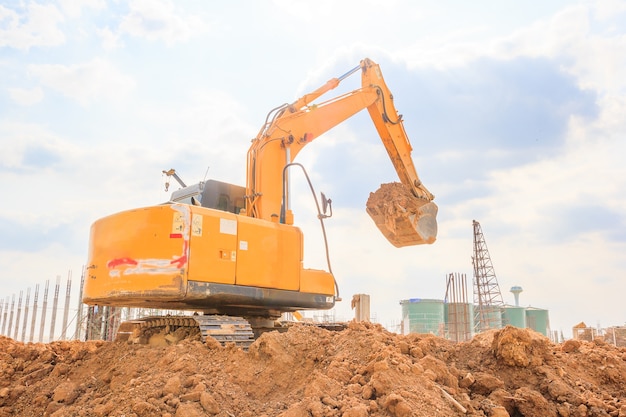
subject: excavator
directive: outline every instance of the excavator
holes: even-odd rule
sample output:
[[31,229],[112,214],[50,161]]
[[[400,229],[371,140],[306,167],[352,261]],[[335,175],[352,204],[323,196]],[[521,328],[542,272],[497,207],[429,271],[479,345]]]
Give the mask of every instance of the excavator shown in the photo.
[[[401,181],[390,184],[402,192],[390,193],[388,188],[377,200],[375,192],[371,194],[366,209],[376,225],[391,244],[400,247],[434,243],[437,231],[437,207],[433,196],[419,180],[411,155],[412,148],[378,64],[366,58],[356,67],[293,102],[272,109],[247,152],[246,187],[209,179],[187,187],[172,170],[163,172],[175,178],[181,186],[166,203],[121,212],[96,220],[91,227],[83,296],[83,302],[88,305],[192,311],[193,315],[150,317],[124,322],[119,327],[117,339],[140,343],[156,331],[173,333],[188,328],[198,329],[203,340],[210,336],[223,343],[247,346],[262,332],[273,329],[283,313],[331,309],[340,298],[339,289],[330,265],[324,220],[332,214],[332,201],[321,194],[321,204],[310,185],[325,240],[328,270],[305,268],[303,262],[303,233],[295,224],[291,207],[290,172],[300,167],[308,180],[305,168],[294,161],[299,152],[319,136],[366,108]],[[315,102],[318,98],[334,89],[345,79],[360,70],[362,81],[361,88],[321,102]]]

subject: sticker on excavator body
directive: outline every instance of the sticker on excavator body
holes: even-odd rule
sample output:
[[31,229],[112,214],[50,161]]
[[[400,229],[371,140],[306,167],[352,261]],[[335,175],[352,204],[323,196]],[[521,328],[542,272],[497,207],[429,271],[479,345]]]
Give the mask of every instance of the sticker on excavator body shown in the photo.
[[220,233],[232,235],[237,235],[237,224],[236,220],[225,219],[221,218],[220,221]]
[[193,214],[192,219],[192,236],[202,236],[203,222],[203,216],[199,214]]
[[175,211],[173,214],[172,233],[173,235],[180,234],[183,232],[184,226],[184,217],[181,212]]

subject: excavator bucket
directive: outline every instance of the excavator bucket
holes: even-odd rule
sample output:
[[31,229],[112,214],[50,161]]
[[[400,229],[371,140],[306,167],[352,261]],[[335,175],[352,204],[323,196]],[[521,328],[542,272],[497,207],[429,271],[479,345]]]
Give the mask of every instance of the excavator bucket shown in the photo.
[[376,192],[371,193],[366,206],[366,210],[377,226],[390,243],[396,247],[400,247],[424,244],[431,244],[436,240],[437,230],[436,216],[438,209],[436,204],[427,200],[415,197],[409,188],[401,183],[382,184]]

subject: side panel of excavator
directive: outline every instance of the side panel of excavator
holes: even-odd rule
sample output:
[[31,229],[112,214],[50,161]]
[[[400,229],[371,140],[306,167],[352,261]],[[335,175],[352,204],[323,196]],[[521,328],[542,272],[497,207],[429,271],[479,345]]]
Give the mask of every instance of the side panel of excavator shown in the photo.
[[189,213],[180,206],[157,206],[122,212],[96,221],[91,228],[88,264],[84,290],[84,301],[89,304],[132,305],[147,303],[151,300],[170,301],[184,298],[187,286],[187,273],[188,239],[184,238],[184,217]]
[[241,216],[238,224],[240,240],[239,245],[236,282],[238,285],[285,289],[295,291],[300,290],[300,271],[302,267],[302,234],[297,227],[281,225],[277,223],[271,223],[263,229],[263,234],[259,234],[259,224],[268,222],[244,216]]
[[166,204],[122,212],[96,221],[91,228],[89,263],[84,290],[84,301],[89,304],[203,311],[207,313],[274,317],[284,312],[306,309],[331,309],[335,301],[334,277],[329,272],[302,268],[303,238],[299,228],[203,207],[184,204]]
[[220,216],[206,215],[190,207],[186,207],[191,211],[190,244],[190,251],[188,267],[188,275],[193,281],[212,282],[224,284],[236,284],[237,260],[237,220],[235,214],[220,212]]

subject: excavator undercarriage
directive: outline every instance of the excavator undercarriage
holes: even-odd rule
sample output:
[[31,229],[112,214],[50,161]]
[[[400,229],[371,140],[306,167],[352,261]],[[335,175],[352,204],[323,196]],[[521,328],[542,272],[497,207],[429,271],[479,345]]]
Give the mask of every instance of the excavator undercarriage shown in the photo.
[[261,334],[270,331],[286,332],[291,326],[298,324],[314,326],[332,331],[341,331],[347,327],[347,323],[285,322],[278,322],[265,320],[259,321],[253,319],[255,327],[251,325],[249,321],[241,317],[218,315],[195,315],[191,316],[160,316],[148,317],[122,322],[117,332],[115,341],[120,342],[158,346],[172,345],[184,340],[200,340],[206,343],[208,339],[225,346],[230,344],[247,351],[249,347]]
[[146,317],[121,323],[117,333],[116,341],[154,345],[165,345],[174,344],[184,339],[193,339],[205,341],[207,337],[211,337],[221,344],[233,343],[238,347],[247,349],[254,340],[254,333],[248,321],[239,317],[211,315],[196,315],[190,316]]

